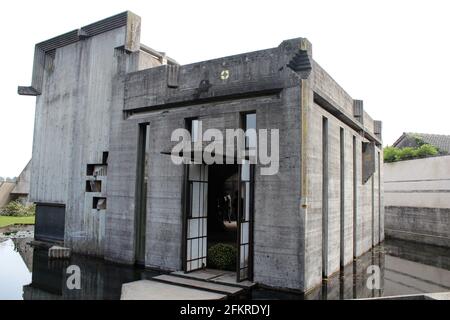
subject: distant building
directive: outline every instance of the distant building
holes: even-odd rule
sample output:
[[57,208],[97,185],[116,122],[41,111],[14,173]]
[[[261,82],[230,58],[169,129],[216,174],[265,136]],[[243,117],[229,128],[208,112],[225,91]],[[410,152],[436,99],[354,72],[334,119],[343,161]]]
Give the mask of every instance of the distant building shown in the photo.
[[393,145],[393,147],[402,148],[407,147],[411,147],[415,148],[420,146],[423,143],[432,145],[438,148],[440,154],[450,154],[450,135],[429,134],[423,133],[414,133],[408,132],[410,133],[403,133],[396,141]]
[[28,200],[30,185],[31,164],[31,160],[30,160],[19,176],[15,179],[8,179],[2,182],[0,180],[0,208],[6,206],[10,201],[19,200],[23,204],[28,204]]
[[[384,239],[381,179],[382,146],[380,121],[375,121],[364,111],[362,100],[354,100],[313,58],[311,42],[304,38],[287,40],[273,48],[180,66],[167,56],[140,43],[140,18],[129,11],[36,44],[32,86],[18,88],[19,94],[36,96],[36,114],[31,183],[31,200],[37,204],[35,236],[37,240],[62,241],[76,252],[98,256],[117,262],[142,265],[163,270],[192,272],[208,267],[208,247],[224,242],[236,248],[235,280],[248,280],[268,286],[304,290],[312,289]],[[182,128],[188,130],[193,142],[208,129],[215,129],[224,136],[227,129],[279,130],[279,158],[275,161],[279,170],[272,175],[261,175],[264,164],[248,162],[249,146],[254,145],[252,135],[245,138],[245,150],[233,150],[231,156],[202,149],[207,155],[229,160],[234,164],[174,163],[171,156],[191,159],[194,153],[173,153],[172,132]]]

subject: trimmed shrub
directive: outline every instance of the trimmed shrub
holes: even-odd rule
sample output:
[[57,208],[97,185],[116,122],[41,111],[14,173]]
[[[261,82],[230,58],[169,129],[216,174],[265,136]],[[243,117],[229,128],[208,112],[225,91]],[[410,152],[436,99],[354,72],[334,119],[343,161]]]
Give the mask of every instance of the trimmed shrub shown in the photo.
[[34,216],[35,214],[35,206],[34,204],[30,205],[24,205],[19,201],[15,200],[17,201],[11,201],[10,203],[0,210],[0,215],[9,216],[14,216],[18,217],[27,216]]
[[208,250],[208,254],[207,261],[209,267],[217,269],[222,270],[234,271],[236,267],[236,259],[237,251],[235,247],[229,244],[220,243],[210,247]]

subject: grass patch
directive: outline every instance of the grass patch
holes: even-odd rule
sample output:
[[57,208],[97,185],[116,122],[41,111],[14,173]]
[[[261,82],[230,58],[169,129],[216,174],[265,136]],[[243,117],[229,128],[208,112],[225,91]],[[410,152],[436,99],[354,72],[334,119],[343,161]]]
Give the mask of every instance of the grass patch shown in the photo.
[[35,216],[18,217],[10,216],[0,216],[0,228],[17,224],[30,225],[34,225],[35,223]]

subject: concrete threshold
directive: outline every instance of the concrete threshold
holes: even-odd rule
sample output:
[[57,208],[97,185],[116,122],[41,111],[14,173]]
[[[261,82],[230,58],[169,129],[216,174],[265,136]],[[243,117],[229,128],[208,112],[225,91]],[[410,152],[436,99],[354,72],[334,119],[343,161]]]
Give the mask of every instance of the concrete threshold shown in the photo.
[[245,289],[249,289],[256,285],[253,282],[246,280],[239,282],[236,281],[236,272],[225,271],[212,269],[203,269],[187,273],[182,271],[176,271],[171,273],[171,275],[185,278],[205,281],[225,285]]

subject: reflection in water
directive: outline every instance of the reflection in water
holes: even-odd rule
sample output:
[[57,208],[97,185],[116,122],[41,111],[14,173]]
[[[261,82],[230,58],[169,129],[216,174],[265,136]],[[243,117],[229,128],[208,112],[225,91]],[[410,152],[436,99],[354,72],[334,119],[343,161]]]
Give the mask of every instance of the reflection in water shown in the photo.
[[[430,292],[450,291],[450,249],[395,240],[387,240],[382,245],[365,254],[319,287],[311,291],[306,295],[262,289],[254,289],[242,298],[260,299],[350,299]],[[46,250],[33,249],[26,244],[31,238],[8,240],[0,243],[0,299],[120,299],[122,283],[143,279],[149,279],[158,273],[130,267],[109,263],[99,259],[77,255],[73,255],[70,260],[49,260]],[[81,271],[81,290],[68,290],[66,283],[68,276],[66,270],[69,265],[78,265]],[[380,266],[380,289],[369,289],[367,283],[370,276],[366,271],[370,265]]]
[[0,300],[22,299],[22,286],[31,282],[31,270],[28,268],[31,267],[31,260],[27,256],[31,255],[32,251],[30,248],[24,245],[24,239],[15,239],[13,240],[9,239],[0,243]]
[[[122,284],[138,280],[151,278],[159,273],[106,262],[104,260],[77,255],[72,255],[71,260],[49,260],[45,250],[34,250],[33,259],[33,274],[31,283],[23,288],[24,292],[24,299],[28,300],[43,299],[80,299],[91,300],[95,299],[110,300],[120,299]],[[67,279],[72,274],[67,274],[67,268],[71,265],[75,265],[79,267],[81,272],[81,290],[70,290],[67,285]]]
[[384,295],[414,294],[450,291],[450,248],[445,248],[413,243],[397,240],[390,240],[385,243],[386,258],[385,262],[386,266],[384,280],[385,280]]
[[[324,299],[328,300],[341,299],[355,299],[399,295],[450,291],[450,249],[399,240],[387,239],[384,243],[363,255],[319,287],[310,291],[305,295],[299,295],[259,289],[253,291],[249,297],[255,299],[302,299],[313,300]],[[367,268],[372,265],[378,266],[380,270],[380,289],[369,289],[367,284],[372,278]]]

